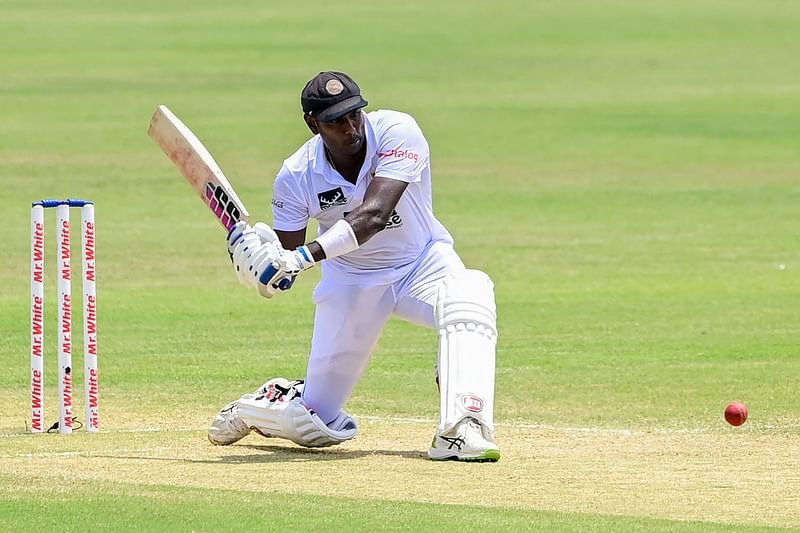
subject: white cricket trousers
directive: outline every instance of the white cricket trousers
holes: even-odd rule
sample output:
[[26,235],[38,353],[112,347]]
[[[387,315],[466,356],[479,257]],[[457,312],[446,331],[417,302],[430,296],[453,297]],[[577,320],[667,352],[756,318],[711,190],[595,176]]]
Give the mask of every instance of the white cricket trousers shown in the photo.
[[[316,305],[314,328],[303,396],[304,404],[313,409],[326,424],[334,420],[347,401],[366,368],[386,322],[393,315],[412,323],[435,329],[435,307],[438,288],[442,280],[452,273],[466,268],[452,246],[444,242],[434,242],[423,252],[407,275],[392,284],[367,286],[335,284],[322,279],[315,290],[313,298]],[[437,349],[435,344],[431,349],[433,365]]]

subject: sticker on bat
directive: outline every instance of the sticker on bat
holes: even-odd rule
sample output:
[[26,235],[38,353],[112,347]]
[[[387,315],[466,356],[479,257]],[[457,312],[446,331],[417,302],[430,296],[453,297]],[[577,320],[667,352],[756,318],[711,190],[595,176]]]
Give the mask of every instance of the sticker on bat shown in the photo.
[[228,194],[223,190],[222,186],[207,182],[205,183],[205,194],[210,208],[215,215],[222,223],[225,228],[229,230],[234,225],[241,219],[241,213],[234,203],[230,201]]

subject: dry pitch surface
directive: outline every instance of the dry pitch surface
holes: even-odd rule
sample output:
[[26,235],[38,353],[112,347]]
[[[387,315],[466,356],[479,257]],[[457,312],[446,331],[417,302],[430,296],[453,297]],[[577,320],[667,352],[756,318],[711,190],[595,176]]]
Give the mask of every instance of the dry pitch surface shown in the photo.
[[254,492],[275,491],[385,500],[483,505],[528,510],[578,512],[774,526],[800,526],[800,449],[796,428],[745,428],[696,431],[666,430],[640,431],[583,428],[546,428],[523,424],[498,424],[503,460],[495,464],[434,463],[425,459],[425,444],[429,441],[433,422],[424,420],[362,418],[359,438],[338,448],[312,451],[253,435],[230,447],[215,447],[207,443],[203,430],[156,428],[145,430],[119,430],[93,435],[77,433],[71,437],[4,434],[0,438],[0,470],[12,480],[0,491],[13,493],[71,482],[102,480],[133,484],[232,489]]

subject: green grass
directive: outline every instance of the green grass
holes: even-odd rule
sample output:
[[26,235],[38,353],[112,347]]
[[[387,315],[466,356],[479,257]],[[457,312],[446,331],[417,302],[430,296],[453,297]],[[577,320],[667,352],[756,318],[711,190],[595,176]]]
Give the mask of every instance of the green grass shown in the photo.
[[[92,529],[128,531],[188,531],[187,524],[202,524],[205,531],[282,531],[287,529],[321,531],[441,531],[442,527],[465,532],[504,531],[551,531],[559,529],[584,529],[586,524],[591,524],[591,531],[636,531],[659,532],[692,531],[699,527],[706,531],[742,531],[746,528],[686,522],[579,514],[554,513],[509,510],[500,515],[491,508],[468,505],[444,505],[368,502],[346,498],[288,497],[277,493],[254,496],[246,492],[227,490],[192,490],[167,486],[142,486],[107,483],[100,485],[81,484],[78,491],[69,493],[52,493],[46,504],[17,496],[0,504],[0,528],[17,531],[56,528],[62,531],[85,531],[90,524]],[[747,531],[767,531],[771,528],[748,529]]]
[[[319,272],[308,272],[291,293],[266,303],[237,285],[228,263],[222,232],[145,132],[155,106],[166,103],[205,141],[257,220],[270,220],[271,181],[280,164],[308,135],[299,113],[299,90],[319,70],[343,69],[359,80],[371,109],[390,108],[411,112],[423,127],[432,149],[435,207],[467,265],[487,271],[496,283],[499,319],[496,419],[563,427],[725,431],[720,415],[727,401],[745,401],[751,410],[750,430],[796,432],[800,422],[800,325],[800,155],[800,76],[795,68],[800,7],[792,0],[637,2],[630,0],[543,2],[522,1],[350,2],[347,9],[330,3],[96,2],[59,3],[0,0],[0,179],[7,216],[0,252],[0,432],[22,432],[27,415],[29,201],[45,197],[87,197],[97,202],[102,415],[107,429],[177,425],[200,428],[221,404],[274,375],[302,376],[313,316],[310,294]],[[454,506],[304,498],[289,502],[279,494],[247,496],[225,487],[219,493],[220,507],[246,497],[259,516],[281,506],[282,516],[310,529],[336,529],[326,510],[352,506],[351,521],[365,530],[392,523],[419,528],[444,515],[462,530],[493,523],[498,529],[715,530],[716,525],[540,512],[533,503],[527,511],[482,507],[471,523]],[[436,343],[433,333],[392,321],[348,408],[358,415],[435,418],[439,408],[432,377]],[[115,483],[95,502],[109,511],[104,528],[125,529],[140,519],[149,529],[217,529],[227,524],[209,504],[217,495],[184,487],[176,485],[149,489]],[[25,513],[49,509],[46,520],[64,517],[81,530],[76,511],[89,504],[87,487],[79,484],[50,502],[26,493],[0,504],[0,526],[18,529]],[[48,409],[55,413],[54,284],[48,283]],[[776,522],[754,516],[742,521],[756,525]],[[783,525],[800,525],[789,511]],[[318,513],[294,512],[317,504]],[[180,501],[181,514],[166,515]]]

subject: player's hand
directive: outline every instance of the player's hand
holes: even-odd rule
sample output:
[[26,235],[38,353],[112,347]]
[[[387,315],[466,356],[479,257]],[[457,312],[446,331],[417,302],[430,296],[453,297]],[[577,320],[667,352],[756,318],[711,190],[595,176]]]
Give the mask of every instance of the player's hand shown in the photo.
[[[244,222],[239,222],[230,229],[227,240],[228,249],[239,282],[248,287],[256,288],[261,295],[270,299],[279,288],[273,284],[281,279],[273,274],[280,270],[279,258],[286,253],[281,246],[277,236],[269,226],[258,222],[253,228]],[[272,281],[268,283],[261,282],[262,278]]]
[[278,236],[269,225],[260,222],[251,227],[245,221],[240,221],[232,227],[228,234],[227,240],[229,253],[233,253],[233,247],[238,243],[240,239],[251,237],[255,235],[259,238],[261,243],[271,242],[276,244],[280,243]]
[[[302,246],[297,249],[292,251],[283,250],[277,261],[277,268],[274,273],[270,273],[269,268],[262,276],[262,282],[272,286],[282,291],[289,290],[292,286],[297,275],[300,273],[313,267],[316,263],[307,247]],[[269,276],[269,280],[263,280]]]

